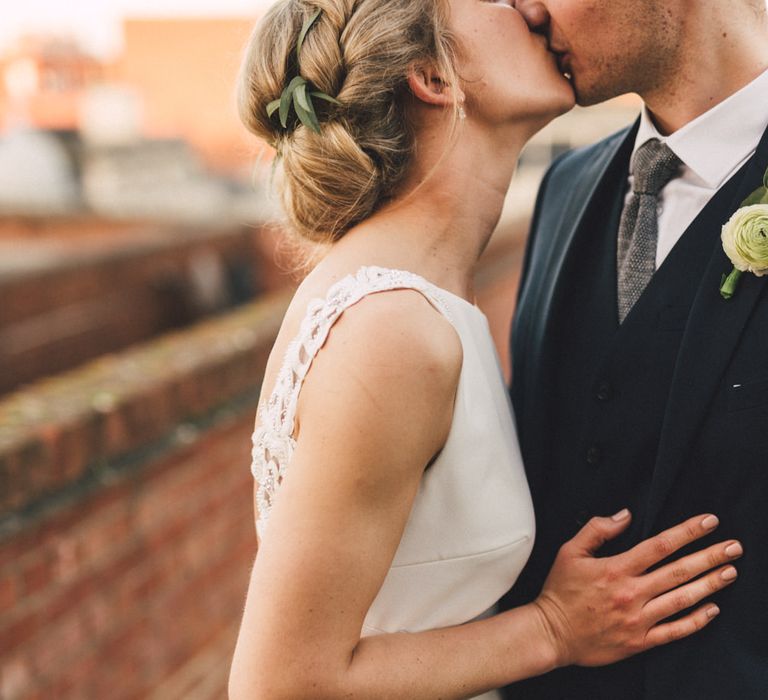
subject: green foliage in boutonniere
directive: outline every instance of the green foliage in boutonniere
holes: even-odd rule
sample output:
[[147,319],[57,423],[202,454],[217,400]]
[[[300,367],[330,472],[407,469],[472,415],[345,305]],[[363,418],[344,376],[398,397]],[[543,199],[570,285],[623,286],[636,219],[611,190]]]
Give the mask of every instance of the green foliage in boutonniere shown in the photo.
[[768,169],[763,177],[763,185],[751,194],[723,227],[721,236],[724,250],[735,267],[728,276],[723,275],[720,292],[724,299],[730,299],[734,294],[742,273],[750,272],[760,277],[768,274]]
[[[287,130],[290,111],[292,105],[300,122],[315,133],[320,134],[320,127],[312,98],[320,99],[337,105],[341,104],[338,100],[320,91],[312,90],[307,80],[300,75],[292,79],[282,93],[281,97],[269,103],[266,108],[267,115],[270,119],[277,110],[282,128]],[[321,15],[323,10],[319,9],[305,21],[297,41],[296,54],[297,65],[300,65],[300,53],[307,33]]]

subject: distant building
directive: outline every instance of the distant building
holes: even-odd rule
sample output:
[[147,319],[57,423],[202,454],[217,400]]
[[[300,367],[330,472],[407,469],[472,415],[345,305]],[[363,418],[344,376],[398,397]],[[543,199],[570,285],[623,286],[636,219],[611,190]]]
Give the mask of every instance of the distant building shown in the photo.
[[113,66],[102,64],[79,49],[71,40],[54,37],[25,37],[0,58],[0,206],[0,214],[45,215],[89,212],[111,217],[195,221],[231,217],[243,220],[259,219],[260,201],[248,184],[239,186],[229,175],[249,173],[256,145],[246,135],[235,114],[234,87],[240,52],[253,23],[245,20],[133,20],[126,22],[126,50]]
[[36,215],[68,214],[80,210],[82,205],[78,174],[78,162],[71,149],[71,140],[66,138],[68,134],[18,127],[0,139],[0,213],[25,213]]
[[169,139],[145,139],[123,144],[90,146],[85,153],[82,184],[84,196],[91,210],[103,216],[130,218],[172,219],[178,221],[196,221],[220,217],[231,202],[231,194],[225,182],[211,176],[205,169],[197,156],[183,140]]
[[0,89],[0,128],[10,128],[21,125],[54,130],[71,130],[79,127],[81,101],[89,89],[104,80],[107,70],[106,66],[93,57],[87,54],[71,39],[52,36],[27,36],[19,39],[0,59],[0,73],[2,77]]
[[124,50],[113,64],[105,64],[88,55],[72,39],[47,36],[23,37],[0,58],[0,132],[21,125],[47,130],[84,130],[86,138],[126,141],[126,135],[165,139],[181,139],[189,143],[209,167],[222,172],[247,174],[259,142],[247,134],[235,112],[235,83],[242,54],[256,18],[211,18],[143,19],[135,18],[124,21]]
[[124,50],[116,69],[121,82],[133,87],[140,96],[145,108],[145,128],[148,135],[159,137],[178,137],[187,141],[198,151],[209,166],[219,171],[247,173],[259,143],[248,135],[237,116],[235,96],[236,78],[243,53],[256,18],[180,18],[176,19],[127,19],[124,23]]

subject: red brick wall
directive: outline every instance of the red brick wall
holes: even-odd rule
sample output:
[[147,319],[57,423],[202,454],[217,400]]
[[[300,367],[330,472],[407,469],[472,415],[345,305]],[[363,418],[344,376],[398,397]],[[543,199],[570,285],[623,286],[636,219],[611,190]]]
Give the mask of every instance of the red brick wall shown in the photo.
[[255,545],[249,453],[256,397],[267,356],[288,299],[282,294],[116,356],[102,359],[0,401],[0,696],[5,700],[40,698],[221,698],[224,689]]
[[63,236],[35,242],[41,251],[52,258],[45,266],[5,273],[0,282],[0,394],[40,377],[66,370],[105,353],[114,352],[177,327],[185,326],[212,311],[197,301],[194,273],[195,264],[212,260],[219,264],[225,279],[237,269],[254,292],[264,288],[261,276],[259,229],[246,227],[207,229],[141,226],[131,231],[104,229],[101,234],[71,239]]
[[[248,448],[251,421],[245,414],[210,430],[193,445],[166,456],[82,499],[78,504],[30,528],[0,546],[0,657],[3,666],[0,693],[3,698],[118,698],[149,697],[164,684],[168,694],[159,693],[157,697],[222,698],[249,571],[255,552]],[[210,662],[201,666],[199,659],[204,651]]]

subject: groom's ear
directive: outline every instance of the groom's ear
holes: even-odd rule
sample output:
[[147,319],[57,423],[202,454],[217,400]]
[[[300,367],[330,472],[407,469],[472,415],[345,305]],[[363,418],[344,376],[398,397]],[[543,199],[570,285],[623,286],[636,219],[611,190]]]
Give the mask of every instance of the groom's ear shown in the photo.
[[418,100],[427,104],[444,107],[453,105],[456,100],[461,101],[465,97],[460,89],[456,95],[453,87],[446,82],[434,66],[430,64],[413,64],[408,73],[408,84],[412,93]]

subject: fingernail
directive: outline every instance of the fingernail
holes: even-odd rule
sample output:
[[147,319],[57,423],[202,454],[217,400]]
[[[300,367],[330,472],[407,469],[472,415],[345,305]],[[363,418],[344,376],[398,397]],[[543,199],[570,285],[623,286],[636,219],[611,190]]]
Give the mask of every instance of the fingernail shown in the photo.
[[721,574],[722,579],[727,581],[731,581],[737,578],[737,570],[733,567],[729,567],[724,570]]
[[715,515],[710,515],[703,519],[701,524],[705,530],[711,530],[719,525],[719,520]]
[[743,553],[743,548],[740,543],[733,543],[726,547],[725,552],[727,556],[735,558],[741,556]]
[[630,515],[630,511],[626,508],[612,516],[612,520],[619,522],[626,519]]
[[713,605],[708,608],[706,612],[708,617],[711,619],[719,615],[720,611],[719,607],[715,605]]

